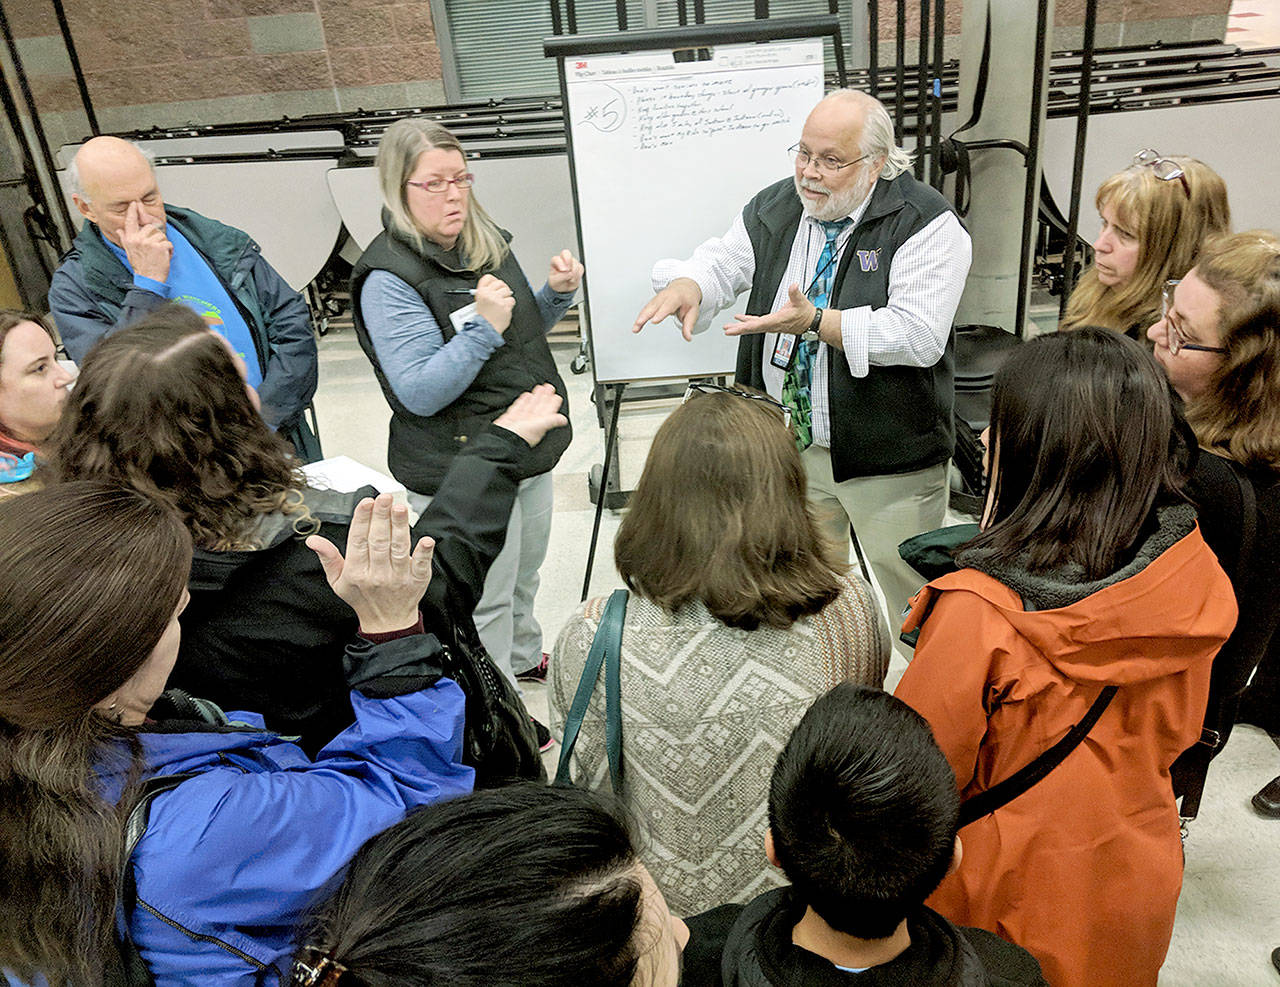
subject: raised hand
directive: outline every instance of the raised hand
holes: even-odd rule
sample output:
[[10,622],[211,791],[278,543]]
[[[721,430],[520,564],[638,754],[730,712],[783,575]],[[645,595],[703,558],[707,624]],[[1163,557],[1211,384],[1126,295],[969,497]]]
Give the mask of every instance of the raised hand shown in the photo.
[[350,605],[359,619],[361,631],[369,633],[386,633],[402,630],[415,624],[419,616],[419,604],[428,587],[432,573],[433,538],[423,536],[411,551],[411,534],[407,505],[394,503],[392,495],[383,493],[375,499],[365,498],[357,506],[350,522],[345,558],[332,542],[319,535],[308,536],[305,544],[318,555],[327,580],[337,596]]
[[139,202],[135,201],[129,205],[121,235],[121,243],[134,273],[162,283],[167,281],[174,246],[165,236],[163,225],[152,221],[144,212]]
[[641,309],[631,331],[638,333],[647,324],[657,324],[674,314],[680,320],[684,339],[691,342],[694,325],[698,317],[702,294],[697,282],[689,278],[676,278],[657,294]]
[[574,258],[570,250],[566,249],[551,258],[548,283],[552,290],[560,294],[568,294],[576,290],[580,284],[584,271],[584,266]]
[[503,334],[509,326],[514,304],[514,296],[506,283],[492,275],[486,274],[479,279],[474,295],[477,313],[486,319],[499,334]]
[[558,412],[563,400],[550,383],[534,386],[533,391],[522,393],[494,423],[520,436],[532,447],[537,445],[548,431],[569,424],[566,416]]

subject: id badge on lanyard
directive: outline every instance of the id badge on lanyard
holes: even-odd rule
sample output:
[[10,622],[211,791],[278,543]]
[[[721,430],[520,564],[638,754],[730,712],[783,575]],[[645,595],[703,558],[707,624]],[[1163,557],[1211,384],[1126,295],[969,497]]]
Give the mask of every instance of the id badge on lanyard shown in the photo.
[[799,335],[779,333],[771,359],[771,365],[776,368],[785,371],[789,368],[794,359],[798,344],[800,340]]
[[[771,366],[784,371],[788,370],[794,360],[800,339],[799,335],[779,333],[770,360]],[[836,261],[837,255],[833,252],[822,268],[816,271],[809,287],[805,292],[806,296],[811,296],[815,285],[828,271]],[[806,265],[808,253],[808,246],[806,242]]]

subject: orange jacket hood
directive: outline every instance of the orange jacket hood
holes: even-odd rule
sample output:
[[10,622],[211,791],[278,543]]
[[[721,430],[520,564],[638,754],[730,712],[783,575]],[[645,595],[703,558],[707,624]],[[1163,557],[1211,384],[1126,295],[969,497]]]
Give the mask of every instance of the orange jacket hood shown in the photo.
[[940,592],[969,592],[985,600],[1057,670],[1076,681],[1122,685],[1150,680],[1178,671],[1214,655],[1235,627],[1237,607],[1231,585],[1196,526],[1133,576],[1109,585],[1074,603],[1054,609],[1026,611],[1019,594],[994,578],[974,569],[962,569],[931,582],[913,598],[902,631],[914,631],[924,620]]

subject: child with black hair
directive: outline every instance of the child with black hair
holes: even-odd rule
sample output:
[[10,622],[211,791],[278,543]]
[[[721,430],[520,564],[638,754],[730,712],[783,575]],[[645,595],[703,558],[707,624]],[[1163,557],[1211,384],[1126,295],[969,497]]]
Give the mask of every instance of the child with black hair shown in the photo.
[[806,987],[816,985],[980,987],[1046,984],[1034,957],[987,931],[958,927],[922,904],[962,854],[957,831],[959,801],[953,773],[924,720],[904,703],[876,689],[843,682],[815,702],[791,736],[775,766],[770,787],[765,852],[771,863],[781,868],[793,886],[766,892],[747,905],[726,905],[687,920],[692,936],[684,957],[684,987]]

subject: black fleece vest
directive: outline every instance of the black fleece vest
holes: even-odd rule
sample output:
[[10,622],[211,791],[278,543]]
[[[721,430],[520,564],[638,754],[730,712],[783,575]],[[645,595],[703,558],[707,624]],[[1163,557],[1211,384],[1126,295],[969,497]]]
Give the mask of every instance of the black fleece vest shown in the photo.
[[[871,366],[867,377],[853,378],[843,351],[829,347],[828,395],[831,412],[831,454],[833,477],[838,483],[853,477],[906,473],[947,461],[954,450],[954,333],[952,329],[942,357],[933,367]],[[876,309],[887,306],[889,276],[895,253],[901,245],[952,206],[935,190],[904,173],[893,180],[879,180],[867,209],[842,250],[833,285],[831,307],[841,310],[866,306]],[[790,177],[758,192],[742,213],[755,254],[755,274],[746,312],[757,316],[771,312],[780,281],[785,272],[803,210]],[[762,368],[766,335],[757,333],[740,339],[736,380],[763,390]]]
[[[392,412],[387,463],[393,476],[411,490],[434,496],[454,457],[468,441],[503,412],[518,395],[541,383],[552,383],[563,400],[562,413],[569,415],[566,391],[549,348],[538,307],[523,272],[510,251],[493,274],[507,284],[516,299],[511,322],[504,335],[504,344],[492,353],[463,395],[431,417],[411,413],[396,397],[382,369],[362,317],[359,298],[365,279],[374,270],[385,270],[411,285],[426,303],[447,342],[456,334],[449,315],[474,301],[467,290],[475,287],[480,275],[465,268],[455,251],[448,251],[428,241],[421,253],[399,234],[386,229],[369,246],[354,267],[351,282],[354,322],[359,342],[370,361]],[[553,430],[529,453],[519,473],[522,479],[551,471],[573,437],[569,426]]]

